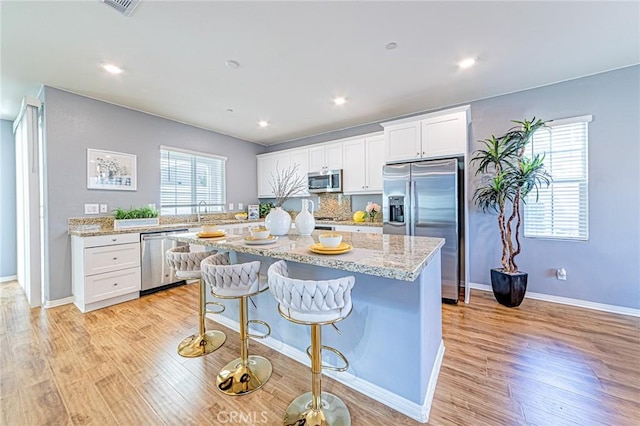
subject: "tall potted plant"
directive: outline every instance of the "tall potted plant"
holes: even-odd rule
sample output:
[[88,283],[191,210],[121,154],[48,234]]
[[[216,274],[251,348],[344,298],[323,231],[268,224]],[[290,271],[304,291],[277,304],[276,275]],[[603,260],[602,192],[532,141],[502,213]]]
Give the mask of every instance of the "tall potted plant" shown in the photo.
[[538,190],[543,186],[549,186],[551,177],[544,167],[544,155],[525,156],[526,149],[536,131],[545,126],[545,121],[534,118],[530,121],[511,121],[518,125],[510,129],[501,137],[492,136],[482,141],[484,147],[474,152],[471,162],[477,164],[476,175],[482,175],[481,183],[475,190],[473,198],[475,205],[484,212],[497,213],[497,222],[502,244],[502,268],[491,269],[491,281],[494,295],[499,303],[509,307],[520,306],[526,291],[528,274],[519,270],[515,260],[521,251],[521,244],[519,235],[521,223],[521,207],[530,193],[534,191],[537,200]]

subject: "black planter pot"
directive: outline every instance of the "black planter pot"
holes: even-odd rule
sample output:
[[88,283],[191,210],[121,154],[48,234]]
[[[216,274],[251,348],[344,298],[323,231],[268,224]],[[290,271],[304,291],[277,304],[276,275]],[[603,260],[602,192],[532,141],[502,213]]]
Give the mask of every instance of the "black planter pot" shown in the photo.
[[495,269],[491,269],[491,280],[493,292],[496,299],[502,305],[509,307],[518,307],[522,302],[526,292],[528,275],[527,273],[519,272],[511,274],[502,272],[502,269]]

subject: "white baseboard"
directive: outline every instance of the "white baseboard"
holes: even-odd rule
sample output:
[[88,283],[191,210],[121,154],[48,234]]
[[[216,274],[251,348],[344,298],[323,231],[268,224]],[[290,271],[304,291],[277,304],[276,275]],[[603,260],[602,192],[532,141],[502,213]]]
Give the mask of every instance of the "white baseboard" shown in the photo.
[[[424,423],[428,421],[429,416],[438,376],[445,350],[443,342],[441,341],[430,379],[424,403],[421,405],[400,396],[347,372],[338,372],[326,371],[322,373],[327,376],[350,388],[371,398],[419,422]],[[309,358],[305,352],[270,337],[251,341],[260,343],[306,366],[310,366]],[[238,322],[223,316],[210,314],[206,317],[236,331],[240,330]]]
[[0,277],[0,283],[12,281],[17,280],[17,275],[11,275],[13,276],[8,276]]
[[46,309],[64,305],[73,303],[74,301],[74,296],[70,296],[65,298],[49,301],[45,301],[44,308],[47,308]]
[[[561,304],[596,310],[601,311],[637,317],[640,317],[640,309],[625,307],[614,305],[605,304],[577,299],[569,298],[558,296],[526,291],[525,298],[540,300]],[[492,287],[489,285],[469,282],[470,288],[485,291],[492,292]]]

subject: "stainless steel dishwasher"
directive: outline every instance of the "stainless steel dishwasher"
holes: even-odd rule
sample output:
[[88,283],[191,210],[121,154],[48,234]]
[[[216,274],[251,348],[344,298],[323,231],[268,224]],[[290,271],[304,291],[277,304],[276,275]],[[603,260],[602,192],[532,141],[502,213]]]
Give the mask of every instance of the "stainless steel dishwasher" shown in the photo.
[[165,260],[165,253],[168,249],[186,244],[167,238],[171,234],[188,232],[187,228],[178,230],[141,233],[141,287],[140,296],[144,295],[185,283],[185,281],[176,277],[173,270],[171,270]]

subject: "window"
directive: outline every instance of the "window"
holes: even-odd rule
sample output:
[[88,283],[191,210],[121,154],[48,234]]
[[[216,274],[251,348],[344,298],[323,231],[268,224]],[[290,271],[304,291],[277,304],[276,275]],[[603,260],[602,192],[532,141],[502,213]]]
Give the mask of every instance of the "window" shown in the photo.
[[161,146],[161,214],[165,215],[176,214],[193,214],[198,212],[199,204],[202,212],[215,212],[224,211],[226,196],[226,157],[194,152]]
[[545,153],[544,164],[554,180],[549,187],[540,189],[537,202],[535,192],[530,193],[524,208],[524,237],[559,239],[588,240],[588,123],[593,119],[590,115],[549,122],[547,128],[542,128],[534,133],[532,141],[529,145],[527,155]]

